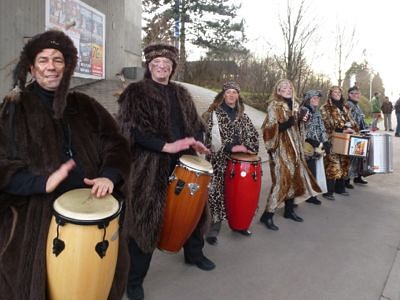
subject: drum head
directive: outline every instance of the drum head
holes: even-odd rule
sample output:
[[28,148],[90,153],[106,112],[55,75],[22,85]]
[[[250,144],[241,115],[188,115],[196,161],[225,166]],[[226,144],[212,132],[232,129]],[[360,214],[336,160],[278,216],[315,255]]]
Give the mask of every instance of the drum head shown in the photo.
[[79,221],[89,221],[102,220],[111,217],[119,212],[120,208],[119,202],[111,195],[108,195],[102,198],[97,198],[91,194],[91,189],[81,188],[83,189],[74,189],[63,194],[55,200],[53,207],[56,213],[69,219]]
[[213,174],[213,169],[211,164],[207,161],[197,156],[191,155],[182,155],[179,159],[180,162],[190,168],[205,173]]
[[230,156],[231,159],[234,160],[243,161],[252,162],[256,162],[260,161],[260,157],[259,156],[255,154],[241,153],[232,153]]

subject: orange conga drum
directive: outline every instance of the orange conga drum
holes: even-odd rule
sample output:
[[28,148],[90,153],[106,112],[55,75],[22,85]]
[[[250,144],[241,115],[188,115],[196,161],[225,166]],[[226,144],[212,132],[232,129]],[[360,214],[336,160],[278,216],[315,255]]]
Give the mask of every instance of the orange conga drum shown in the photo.
[[190,236],[198,223],[203,211],[208,198],[208,187],[213,170],[211,164],[207,161],[197,156],[188,155],[184,155],[179,158],[179,161],[170,177],[170,182],[168,187],[166,204],[160,240],[158,246],[159,249],[171,252],[175,252],[179,251]]
[[91,189],[76,189],[65,193],[55,200],[53,205],[54,213],[50,226],[48,235],[46,260],[47,266],[48,295],[51,300],[68,299],[79,299],[92,300],[107,299],[111,288],[116,266],[119,242],[119,226],[118,222],[121,209],[119,202],[110,195],[102,198],[97,198],[91,195]]
[[234,153],[228,158],[224,184],[225,206],[227,215],[228,223],[231,229],[236,230],[247,230],[249,227],[257,209],[261,186],[261,178],[262,174],[261,163],[261,159],[257,155],[241,153]]

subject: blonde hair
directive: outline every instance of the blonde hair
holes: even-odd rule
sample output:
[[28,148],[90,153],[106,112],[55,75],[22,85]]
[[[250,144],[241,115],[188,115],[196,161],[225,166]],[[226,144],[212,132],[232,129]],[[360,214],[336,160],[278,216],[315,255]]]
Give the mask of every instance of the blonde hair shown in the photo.
[[284,78],[279,80],[278,81],[275,85],[273,89],[273,91],[268,102],[275,100],[276,101],[282,101],[283,99],[283,97],[282,96],[278,94],[278,92],[283,85],[290,85],[292,89],[292,100],[298,102],[296,92],[293,83],[289,80]]

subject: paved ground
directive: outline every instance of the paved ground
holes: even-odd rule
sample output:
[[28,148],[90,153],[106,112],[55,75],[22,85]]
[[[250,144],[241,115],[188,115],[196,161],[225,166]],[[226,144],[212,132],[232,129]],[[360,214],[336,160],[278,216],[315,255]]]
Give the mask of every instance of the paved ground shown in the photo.
[[[266,193],[270,183],[268,164],[263,164],[264,173],[262,191],[258,211],[252,226],[253,236],[244,237],[232,232],[225,224],[219,237],[219,243],[215,246],[206,245],[204,251],[218,266],[214,271],[206,272],[184,264],[182,252],[171,255],[159,251],[155,252],[151,267],[144,284],[146,300],[173,299],[191,300],[224,299],[318,300],[400,300],[400,205],[399,200],[400,138],[394,138],[394,174],[373,175],[368,178],[369,182],[368,186],[356,186],[349,197],[337,196],[336,201],[323,200],[321,207],[305,203],[298,207],[298,214],[306,220],[300,224],[283,218],[281,210],[277,213],[276,223],[281,229],[277,232],[268,231],[258,220],[265,204]],[[215,93],[198,87],[187,85],[195,97],[198,109],[201,114],[212,101]],[[245,109],[259,129],[264,118],[264,114],[249,108]],[[265,152],[260,155],[265,159]]]

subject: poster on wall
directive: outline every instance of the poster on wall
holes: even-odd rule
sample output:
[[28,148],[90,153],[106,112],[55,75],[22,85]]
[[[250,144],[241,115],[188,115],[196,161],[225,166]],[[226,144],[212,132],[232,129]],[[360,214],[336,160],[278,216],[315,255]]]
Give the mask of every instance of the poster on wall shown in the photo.
[[46,29],[54,28],[64,31],[73,41],[78,51],[78,63],[73,76],[84,78],[97,79],[105,79],[105,15],[97,10],[78,0],[46,0]]

